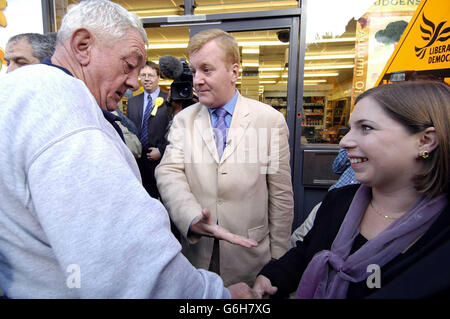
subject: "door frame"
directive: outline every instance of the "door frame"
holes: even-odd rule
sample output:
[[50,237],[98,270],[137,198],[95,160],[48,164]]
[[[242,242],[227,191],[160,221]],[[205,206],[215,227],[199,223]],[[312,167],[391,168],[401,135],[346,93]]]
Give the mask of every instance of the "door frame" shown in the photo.
[[294,197],[294,218],[292,229],[294,229],[306,218],[304,192],[302,181],[303,151],[300,141],[302,132],[301,127],[301,120],[303,97],[303,87],[306,32],[306,0],[299,0],[299,8],[264,11],[231,13],[227,14],[192,15],[146,18],[141,19],[144,27],[149,28],[154,27],[189,26],[191,36],[205,29],[218,28],[228,32],[247,31],[255,31],[271,29],[290,29],[287,94],[287,110],[286,119],[289,131],[289,140],[291,175]]

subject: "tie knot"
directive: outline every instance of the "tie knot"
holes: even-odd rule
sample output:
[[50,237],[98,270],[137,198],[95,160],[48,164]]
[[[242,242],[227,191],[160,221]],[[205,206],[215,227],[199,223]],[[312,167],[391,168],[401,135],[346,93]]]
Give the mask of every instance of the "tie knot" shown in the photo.
[[223,108],[222,107],[220,108],[215,109],[214,114],[215,112],[216,116],[220,118],[221,117],[225,117],[228,112]]

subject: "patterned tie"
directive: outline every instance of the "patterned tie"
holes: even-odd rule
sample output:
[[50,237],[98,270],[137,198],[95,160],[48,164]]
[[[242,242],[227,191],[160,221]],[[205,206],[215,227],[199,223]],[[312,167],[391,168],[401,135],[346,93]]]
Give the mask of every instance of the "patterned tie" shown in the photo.
[[141,133],[140,140],[143,147],[149,146],[148,145],[148,123],[151,112],[153,108],[153,103],[151,95],[148,95],[148,101],[144,114],[144,118],[143,120]]
[[223,153],[226,144],[227,128],[225,121],[225,117],[228,113],[225,109],[221,108],[217,108],[219,109],[214,110],[215,115],[216,113],[217,119],[214,126],[214,136],[218,153],[220,159]]

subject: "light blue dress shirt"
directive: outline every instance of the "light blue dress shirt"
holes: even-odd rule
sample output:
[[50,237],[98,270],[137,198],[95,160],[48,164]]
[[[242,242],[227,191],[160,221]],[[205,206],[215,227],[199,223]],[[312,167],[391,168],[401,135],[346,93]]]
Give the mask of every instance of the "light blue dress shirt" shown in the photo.
[[[227,102],[223,107],[228,113],[225,117],[225,121],[227,128],[229,128],[231,124],[232,116],[233,115],[237,100],[238,96],[238,91],[236,88],[235,94],[232,99]],[[215,108],[208,108],[208,110],[210,114],[212,127],[214,127],[215,124],[217,120],[217,116],[214,112]],[[189,231],[191,231],[192,224],[194,220],[192,220],[189,227]]]
[[[223,107],[228,113],[225,117],[225,121],[227,128],[229,128],[231,124],[232,116],[233,115],[237,100],[238,96],[238,91],[236,90],[235,94],[232,99],[227,102]],[[214,127],[217,120],[217,116],[214,112],[215,108],[208,108],[208,110],[210,114],[212,127]]]

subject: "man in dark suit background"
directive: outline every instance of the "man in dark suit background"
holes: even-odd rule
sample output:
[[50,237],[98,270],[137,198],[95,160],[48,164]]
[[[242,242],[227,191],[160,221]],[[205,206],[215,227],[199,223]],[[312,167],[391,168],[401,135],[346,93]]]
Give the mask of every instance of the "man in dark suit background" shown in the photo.
[[134,122],[138,130],[138,136],[142,144],[142,156],[137,160],[141,174],[143,185],[149,194],[155,198],[159,198],[159,193],[156,184],[154,174],[156,166],[158,165],[167,145],[167,141],[165,136],[168,125],[168,121],[167,107],[165,101],[167,97],[167,93],[163,92],[159,87],[160,72],[158,66],[153,62],[147,61],[145,65],[140,72],[140,79],[141,83],[144,88],[144,93],[138,95],[128,100],[127,114],[128,118]]

